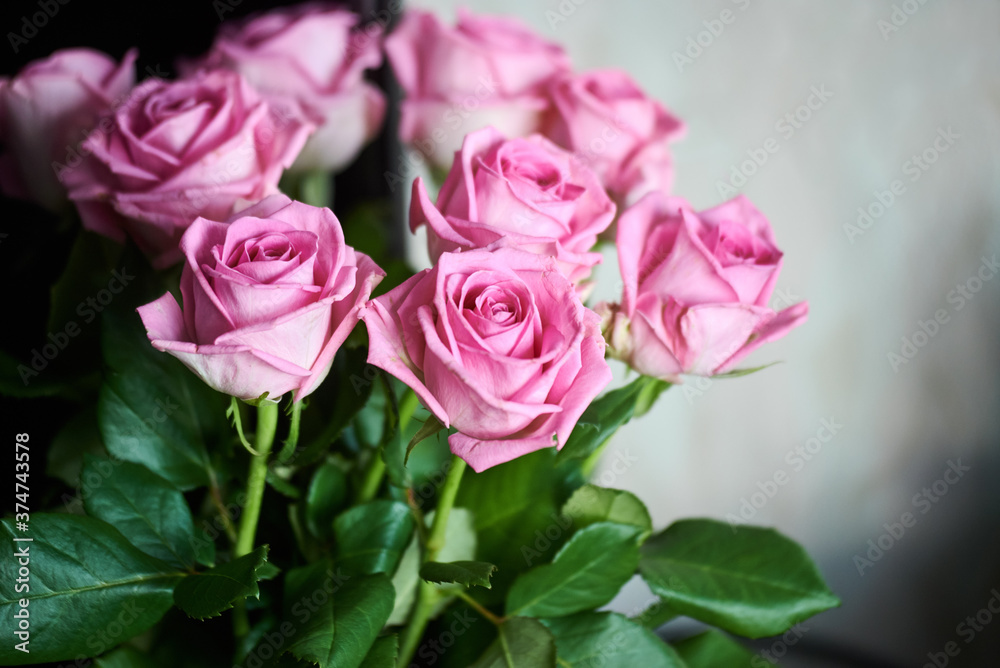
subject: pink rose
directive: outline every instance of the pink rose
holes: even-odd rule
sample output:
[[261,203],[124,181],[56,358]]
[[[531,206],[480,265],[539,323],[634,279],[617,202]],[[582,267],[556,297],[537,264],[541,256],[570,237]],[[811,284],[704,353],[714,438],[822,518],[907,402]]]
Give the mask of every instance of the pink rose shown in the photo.
[[131,49],[118,64],[105,54],[89,49],[63,49],[42,60],[32,62],[11,80],[0,80],[0,141],[5,149],[0,155],[0,187],[6,195],[33,200],[51,210],[58,210],[67,202],[66,194],[56,175],[56,163],[63,163],[73,156],[76,145],[95,126],[100,115],[126,94],[134,84],[134,64],[138,53]]
[[709,376],[727,372],[760,345],[779,338],[806,320],[809,305],[804,301],[777,313],[767,306],[781,267],[782,252],[776,247],[769,221],[743,196],[697,214],[685,202],[652,192],[622,214],[618,222],[617,245],[624,290],[620,306],[601,305],[611,354],[627,362],[640,373],[674,382],[681,373]]
[[566,152],[537,134],[528,138],[507,140],[491,127],[467,135],[437,198],[437,206],[433,205],[421,179],[414,181],[409,223],[413,230],[424,224],[428,225],[428,246],[434,262],[442,253],[487,246],[505,236],[524,250],[555,257],[560,269],[574,284],[584,280],[601,258],[600,254],[590,252],[597,240],[597,235],[608,227],[614,218],[615,206],[608,197],[596,175]]
[[183,312],[170,292],[138,310],[154,348],[174,355],[215,390],[249,401],[265,394],[273,401],[293,390],[295,402],[310,394],[327,375],[336,351],[359,320],[359,312],[384,273],[369,257],[346,245],[340,223],[330,210],[292,201],[283,195],[274,195],[241,212],[224,224],[198,217],[183,235],[180,245],[186,259],[181,278]]
[[445,26],[430,12],[410,11],[386,40],[385,48],[395,73],[405,93],[399,131],[403,141],[415,145],[432,164],[447,168],[464,135],[492,124],[508,137],[525,136],[538,130],[542,112],[548,107],[544,86],[555,74],[569,70],[569,60],[562,48],[540,37],[518,21],[492,16],[479,16],[460,10],[457,25],[453,28]]
[[491,248],[443,254],[433,268],[420,272],[393,290],[369,302],[362,315],[370,337],[368,362],[389,372],[411,387],[438,420],[458,430],[448,438],[451,450],[479,471],[545,447],[562,447],[585,408],[611,379],[597,314],[584,307],[570,282],[555,269],[554,260],[499,244]]
[[546,118],[544,133],[555,142],[573,152],[596,172],[613,196],[621,202],[634,202],[647,192],[656,191],[668,192],[673,182],[673,163],[668,144],[683,135],[685,128],[682,122],[671,114],[657,101],[648,97],[626,73],[618,70],[597,70],[578,75],[560,77],[551,84],[552,109]]
[[135,88],[128,101],[102,122],[83,144],[90,154],[78,167],[66,168],[59,173],[78,209],[85,228],[120,241],[128,234],[159,269],[168,266],[181,259],[177,241],[197,216],[223,221],[240,207],[275,193],[280,175],[300,151],[312,126],[289,108],[278,115],[243,78],[232,72],[216,71],[173,82],[150,78]]
[[315,3],[273,10],[244,21],[224,24],[213,46],[199,66],[207,68],[224,68],[239,72],[260,92],[269,96],[283,96],[295,99],[320,121],[319,130],[310,138],[292,169],[315,169],[340,170],[352,161],[364,145],[376,135],[383,122],[386,103],[381,91],[364,80],[364,70],[379,68],[382,62],[380,34],[358,29],[359,17],[348,10]]

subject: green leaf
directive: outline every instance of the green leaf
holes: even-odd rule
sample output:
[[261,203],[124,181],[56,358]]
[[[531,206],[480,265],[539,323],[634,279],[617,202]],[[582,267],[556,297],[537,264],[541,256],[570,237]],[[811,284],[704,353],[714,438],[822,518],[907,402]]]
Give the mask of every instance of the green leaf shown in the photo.
[[[719,665],[734,668],[750,668],[755,655],[719,631],[710,630],[688,638],[674,644],[674,647],[689,668],[714,668]],[[758,662],[767,665],[765,661]]]
[[376,500],[349,509],[334,520],[334,530],[338,551],[338,563],[346,572],[368,574],[382,572],[390,574],[394,572],[415,528],[415,522],[408,506],[402,502],[386,500]]
[[422,441],[440,432],[445,427],[436,416],[431,415],[422,425],[410,441],[406,449],[406,454],[404,460],[404,464],[408,461],[411,451]]
[[320,465],[314,473],[309,485],[306,499],[305,512],[306,527],[316,537],[323,540],[333,537],[333,520],[337,511],[342,507],[347,497],[347,477],[340,465],[333,461],[327,461]]
[[191,513],[184,496],[177,488],[142,465],[116,460],[87,456],[82,473],[84,508],[88,514],[117,528],[132,544],[148,554],[181,569],[191,569],[196,561],[194,545],[195,530]]
[[641,376],[627,385],[606,393],[591,403],[582,415],[566,443],[559,453],[557,461],[562,462],[568,459],[583,459],[591,455],[623,425],[631,419],[637,408],[644,412],[648,410],[657,395],[670,386],[669,383],[645,376]]
[[46,461],[46,475],[64,480],[70,487],[78,488],[85,455],[101,456],[107,453],[100,436],[97,420],[96,405],[90,404],[75,414],[55,435],[50,445]]
[[727,372],[721,374],[717,374],[712,377],[713,379],[722,378],[736,378],[752,374],[780,363],[781,362],[773,362],[761,366],[741,369],[737,369]]
[[[684,663],[671,648],[650,631],[628,620],[620,614],[607,612],[584,612],[572,616],[543,620],[555,638],[560,668],[581,668],[604,665],[668,668],[686,668]],[[719,663],[714,665],[729,668],[730,664]]]
[[430,582],[439,583],[455,583],[470,587],[476,585],[487,588],[491,588],[490,577],[496,571],[497,567],[490,563],[475,561],[458,561],[449,563],[433,562],[424,563],[419,572],[421,578]]
[[508,616],[521,615],[543,617],[557,617],[601,606],[610,601],[634,573],[639,559],[637,540],[639,532],[636,528],[613,523],[597,523],[576,532],[569,541],[557,554],[552,563],[536,567],[518,578],[508,593],[506,609]]
[[361,666],[389,616],[393,606],[394,590],[386,574],[362,575],[343,577],[333,572],[330,562],[321,561],[288,572],[286,576],[286,597],[287,619],[297,625],[298,631],[291,639],[289,649],[297,658],[319,664],[320,668],[357,668]]
[[636,527],[646,534],[652,532],[652,521],[644,504],[632,492],[610,489],[588,484],[576,490],[562,508],[562,513],[572,519],[577,529],[599,522],[612,522]]
[[[0,541],[13,553],[27,549],[30,569],[30,591],[16,591],[19,559],[8,556],[0,560],[0,634],[5,640],[0,647],[0,665],[19,665],[72,659],[100,654],[144,631],[157,622],[172,605],[172,590],[184,574],[132,546],[117,529],[97,519],[76,515],[36,513],[31,516],[29,532],[18,532],[10,518],[0,520]],[[15,617],[21,598],[29,601],[31,643],[28,655],[15,649],[17,624]],[[13,542],[14,538],[31,538],[32,542]]]
[[554,668],[556,664],[556,648],[554,639],[550,631],[538,620],[525,617],[513,617],[505,622],[499,629],[498,638],[470,668]]
[[258,579],[257,572],[266,561],[268,549],[266,545],[257,548],[252,552],[227,563],[186,578],[174,590],[174,603],[189,616],[196,619],[204,619],[218,616],[224,611],[232,608],[234,603],[249,597],[259,598]]
[[360,668],[395,668],[398,652],[398,636],[393,635],[378,638],[366,656]]
[[795,624],[822,611],[839,605],[839,600],[829,591],[817,569],[801,546],[772,529],[738,526],[707,519],[691,519],[677,522],[647,541],[641,551],[640,572],[655,593],[662,597],[670,607],[684,614],[742,636],[753,638],[780,634]]
[[98,406],[98,417],[102,435],[109,452],[115,457],[142,464],[183,490],[209,483],[211,467],[207,448],[228,441],[229,433],[225,418],[225,402],[223,396],[210,388],[175,358],[152,347],[137,314],[132,310],[115,309],[116,301],[103,314],[103,356],[108,367]]
[[156,668],[156,664],[151,658],[128,646],[123,646],[114,651],[94,660],[94,665],[98,668]]

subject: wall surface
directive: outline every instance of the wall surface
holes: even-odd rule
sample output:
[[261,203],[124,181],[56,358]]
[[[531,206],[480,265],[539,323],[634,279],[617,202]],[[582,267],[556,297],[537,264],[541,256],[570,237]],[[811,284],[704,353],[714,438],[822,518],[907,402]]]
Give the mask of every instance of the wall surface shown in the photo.
[[[769,216],[786,257],[775,300],[810,300],[811,318],[805,326],[754,354],[749,363],[785,362],[749,377],[707,383],[694,380],[667,393],[649,416],[623,429],[605,456],[600,482],[634,491],[648,503],[658,527],[684,516],[742,517],[777,527],[806,545],[845,604],[809,623],[800,643],[782,665],[922,665],[952,640],[962,651],[949,665],[984,666],[1000,655],[1000,624],[958,627],[1000,591],[1000,279],[995,259],[1000,255],[1000,3],[981,1],[908,0],[894,3],[859,0],[832,2],[734,0],[655,2],[592,0],[481,0],[462,3],[473,11],[512,14],[566,47],[578,69],[622,67],[688,123],[688,136],[676,146],[677,192],[700,208],[722,202],[720,183],[734,184]],[[649,592],[634,582],[613,605],[628,612],[648,601]],[[762,166],[741,167],[771,137],[779,147]],[[917,519],[899,538],[881,536],[907,511]],[[424,0],[414,3],[453,18],[456,1]],[[601,273],[606,298],[617,279],[613,256]],[[857,653],[856,658],[832,664],[811,657],[832,651]],[[780,470],[787,474],[786,485],[767,484]],[[879,657],[889,664],[864,664],[861,657]],[[865,556],[880,539],[885,552]],[[874,217],[859,224],[859,206]],[[750,173],[744,184],[734,169]],[[923,170],[912,157],[926,156]]]

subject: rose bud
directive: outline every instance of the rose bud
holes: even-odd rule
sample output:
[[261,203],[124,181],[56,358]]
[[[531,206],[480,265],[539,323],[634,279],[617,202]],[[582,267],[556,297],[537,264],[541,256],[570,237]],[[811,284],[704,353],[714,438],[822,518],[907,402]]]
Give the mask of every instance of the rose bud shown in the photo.
[[558,268],[577,285],[589,276],[592,267],[602,259],[599,253],[591,252],[599,234],[611,224],[616,210],[595,174],[564,151],[540,135],[527,138],[507,140],[492,127],[468,134],[437,197],[437,204],[433,205],[420,177],[414,182],[410,213],[411,230],[427,224],[429,253],[435,262],[442,253],[488,246],[505,236],[523,250],[556,257]]
[[359,16],[345,9],[313,3],[303,5],[272,10],[246,20],[224,24],[206,58],[181,68],[190,71],[196,68],[226,68],[240,73],[261,93],[272,98],[272,103],[281,104],[275,98],[286,97],[295,100],[317,120],[318,128],[292,166],[294,170],[322,169],[336,171],[343,169],[378,132],[384,119],[386,102],[381,91],[364,80],[364,72],[382,65],[381,32],[358,28]]
[[198,217],[183,235],[180,246],[186,260],[181,277],[182,309],[170,292],[138,310],[154,348],[173,354],[214,389],[247,401],[266,395],[272,402],[292,390],[296,402],[311,393],[328,374],[334,355],[358,321],[360,310],[385,273],[367,256],[346,245],[340,223],[329,209],[313,207],[276,194],[236,215],[225,224]]
[[624,289],[621,305],[599,305],[611,354],[623,360],[642,374],[676,382],[680,373],[708,376],[726,373],[760,345],[779,338],[806,320],[809,304],[802,302],[775,313],[768,305],[783,260],[767,219],[743,196],[696,214],[685,201],[653,192],[625,211],[618,221],[617,248]]
[[444,424],[458,430],[448,438],[452,452],[480,471],[545,447],[563,447],[583,411],[612,378],[605,359],[598,315],[583,306],[571,283],[556,269],[554,259],[515,249],[503,242],[490,248],[443,254],[433,268],[420,272],[391,291],[369,302],[362,314],[370,338],[368,362],[391,373],[414,390],[426,407]]
[[295,159],[313,126],[289,107],[280,115],[238,74],[217,70],[177,81],[148,79],[134,89],[128,101],[115,110],[109,122],[91,133],[84,143],[90,154],[78,167],[64,169],[60,176],[77,206],[85,228],[122,242],[129,235],[158,269],[169,266],[182,258],[177,242],[194,219],[200,216],[223,221],[239,208],[276,192],[280,175]]
[[387,38],[385,48],[397,78],[404,91],[399,132],[402,140],[413,145],[435,166],[446,168],[467,133],[492,125],[507,137],[525,136],[538,130],[542,114],[549,104],[544,86],[555,75],[569,70],[569,59],[561,47],[545,40],[516,20],[492,16],[479,16],[460,9],[457,26],[444,26],[434,14],[422,11],[408,11],[400,24]]
[[57,211],[67,203],[66,193],[56,174],[66,166],[80,160],[79,144],[95,126],[101,114],[122,100],[134,84],[134,64],[138,52],[130,49],[119,64],[103,53],[89,49],[77,48],[57,51],[47,58],[30,63],[13,78],[0,80],[0,142],[4,147],[0,155],[0,189],[8,196],[30,199],[52,211]]

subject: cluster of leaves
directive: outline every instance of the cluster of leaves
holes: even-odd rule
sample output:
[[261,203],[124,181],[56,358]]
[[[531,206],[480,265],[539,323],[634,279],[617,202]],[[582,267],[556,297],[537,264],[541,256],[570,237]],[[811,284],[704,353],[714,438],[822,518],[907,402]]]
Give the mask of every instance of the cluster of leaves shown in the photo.
[[[365,365],[362,328],[337,355],[329,379],[307,401],[295,439],[278,448],[269,468],[257,550],[233,559],[233,525],[239,521],[248,455],[225,416],[228,399],[212,391],[173,358],[152,349],[133,309],[171,287],[132,254],[126,264],[137,269],[135,283],[100,314],[100,382],[54,439],[48,452],[48,475],[65,481],[62,497],[50,504],[63,512],[31,513],[30,592],[16,592],[17,560],[0,561],[0,635],[12,639],[19,599],[29,599],[31,654],[0,646],[0,664],[13,665],[96,657],[96,666],[298,666],[392,668],[421,589],[433,591],[431,619],[415,654],[418,665],[530,668],[603,665],[688,666],[749,665],[751,654],[716,629],[670,646],[652,632],[666,620],[682,614],[731,634],[753,638],[777,634],[837,603],[801,547],[771,530],[700,520],[683,520],[654,535],[649,512],[632,493],[586,484],[586,474],[600,448],[628,419],[646,412],[667,384],[642,377],[592,403],[563,451],[544,450],[478,474],[466,472],[434,562],[422,558],[436,500],[451,463],[445,436],[409,390]],[[659,599],[633,617],[600,611],[638,573]],[[55,287],[53,309],[76,300],[62,293],[93,284],[70,271]],[[51,376],[32,385],[32,392],[59,394],[81,386]],[[12,360],[2,360],[0,392],[21,391]],[[9,546],[17,531],[12,520],[0,520],[0,534]],[[231,625],[251,621],[231,642]],[[252,427],[251,411],[244,405],[241,423]],[[80,254],[95,240],[82,233]]]

